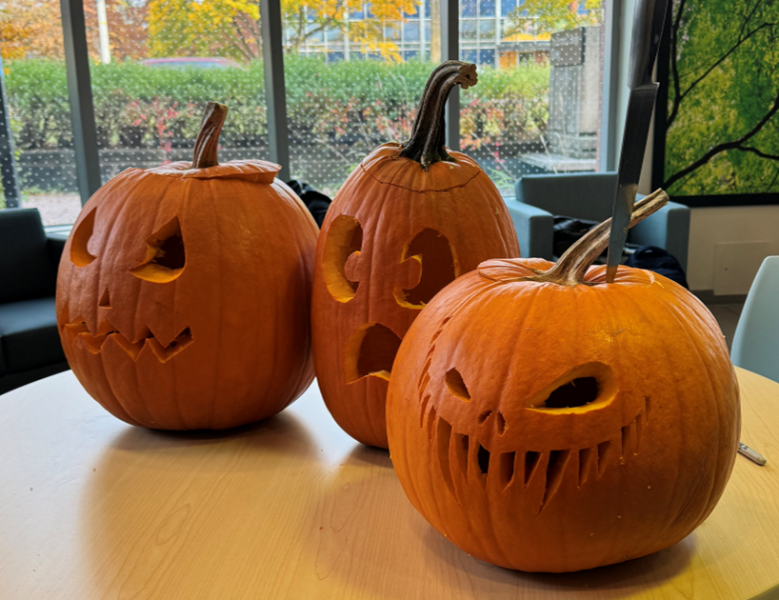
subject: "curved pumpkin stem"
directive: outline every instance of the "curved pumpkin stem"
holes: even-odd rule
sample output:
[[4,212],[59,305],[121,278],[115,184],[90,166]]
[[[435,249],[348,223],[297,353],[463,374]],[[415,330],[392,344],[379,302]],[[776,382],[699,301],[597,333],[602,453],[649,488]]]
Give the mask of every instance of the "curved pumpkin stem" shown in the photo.
[[193,155],[192,168],[200,169],[212,167],[218,165],[217,147],[218,149],[219,138],[228,110],[227,106],[214,102],[208,102],[205,109],[200,126],[200,130],[195,145]]
[[417,115],[413,125],[411,138],[403,144],[399,155],[421,163],[422,167],[426,170],[434,163],[442,161],[454,162],[454,158],[449,155],[445,147],[445,107],[449,94],[456,84],[466,89],[477,83],[476,65],[459,61],[446,61],[439,65],[432,73],[425,87]]
[[[551,269],[541,272],[537,275],[525,279],[530,281],[547,282],[570,286],[584,284],[584,277],[589,268],[608,246],[611,224],[610,217],[592,229],[568,249]],[[667,204],[669,197],[661,188],[654,192],[635,204],[629,225],[632,227]]]

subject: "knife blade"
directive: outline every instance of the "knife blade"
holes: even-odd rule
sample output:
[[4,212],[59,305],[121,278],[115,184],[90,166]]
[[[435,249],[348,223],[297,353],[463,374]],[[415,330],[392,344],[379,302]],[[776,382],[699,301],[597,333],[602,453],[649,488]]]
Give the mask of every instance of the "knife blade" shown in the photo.
[[630,92],[618,172],[618,182],[612,210],[612,223],[608,248],[606,282],[613,283],[626,240],[634,202],[641,173],[651,118],[653,112],[659,84],[653,81],[652,75],[664,26],[668,0],[637,0],[634,15],[628,84]]

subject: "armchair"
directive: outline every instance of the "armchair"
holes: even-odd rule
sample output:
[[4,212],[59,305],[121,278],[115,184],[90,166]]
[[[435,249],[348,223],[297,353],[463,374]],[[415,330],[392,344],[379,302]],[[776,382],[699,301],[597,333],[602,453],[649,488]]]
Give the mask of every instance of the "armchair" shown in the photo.
[[[555,175],[525,175],[515,183],[516,199],[507,199],[506,203],[515,225],[522,255],[526,257],[537,257],[553,260],[553,215],[562,215],[583,219],[602,221],[610,217],[617,184],[617,174],[613,172],[601,173],[579,173]],[[687,265],[690,218],[690,208],[681,204],[670,201],[665,207],[630,230],[628,241],[635,244],[657,246],[665,249],[676,258],[685,270]]]
[[55,315],[55,288],[58,265],[65,241],[47,238],[37,209],[8,209],[0,211],[0,394],[68,368],[60,342]]

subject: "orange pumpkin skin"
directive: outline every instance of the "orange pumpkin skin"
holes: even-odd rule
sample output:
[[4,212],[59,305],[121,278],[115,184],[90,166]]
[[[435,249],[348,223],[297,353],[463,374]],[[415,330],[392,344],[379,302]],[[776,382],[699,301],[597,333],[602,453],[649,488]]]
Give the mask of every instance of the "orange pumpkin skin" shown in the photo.
[[328,211],[319,239],[315,264],[312,321],[315,368],[323,398],[334,419],[350,435],[364,444],[387,448],[385,412],[387,387],[395,351],[416,316],[437,291],[488,258],[520,256],[514,226],[499,192],[474,160],[461,153],[450,152],[457,162],[436,162],[426,171],[415,160],[399,157],[400,145],[391,143],[382,145],[369,154],[346,181]]
[[[391,459],[408,498],[429,523],[465,552],[496,565],[527,571],[564,572],[591,568],[640,557],[672,546],[693,531],[711,512],[723,492],[733,466],[740,429],[738,385],[720,329],[709,311],[684,288],[658,274],[620,267],[614,284],[605,285],[605,267],[591,267],[584,278],[590,285],[569,286],[519,280],[553,266],[542,259],[488,261],[441,292],[410,328],[399,350],[388,395],[387,418]],[[548,407],[551,391],[574,379],[589,377],[597,380],[597,398],[583,407]]]
[[297,196],[275,176],[280,167],[263,161],[238,161],[200,169],[190,168],[190,163],[176,163],[150,170],[128,169],[107,183],[86,204],[65,247],[58,274],[57,318],[63,345],[70,366],[86,390],[113,415],[129,423],[159,429],[223,429],[257,421],[279,412],[309,387],[313,377],[309,314],[317,226]]

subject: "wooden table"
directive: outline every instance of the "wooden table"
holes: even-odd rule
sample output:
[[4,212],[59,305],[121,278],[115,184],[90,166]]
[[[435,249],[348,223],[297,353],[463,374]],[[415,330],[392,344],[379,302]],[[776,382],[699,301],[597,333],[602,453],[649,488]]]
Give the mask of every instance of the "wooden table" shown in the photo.
[[224,434],[155,432],[129,426],[108,415],[83,391],[70,371],[0,396],[0,600],[186,599],[438,599],[568,599],[665,598],[706,599],[779,598],[779,384],[740,369],[743,398],[743,440],[767,456],[770,464],[762,468],[739,456],[729,486],[714,513],[693,535],[667,551],[619,565],[563,576],[516,573],[481,563],[456,548],[430,527],[406,500],[385,452],[363,447],[341,432],[327,413],[315,385],[287,411],[266,422]]

